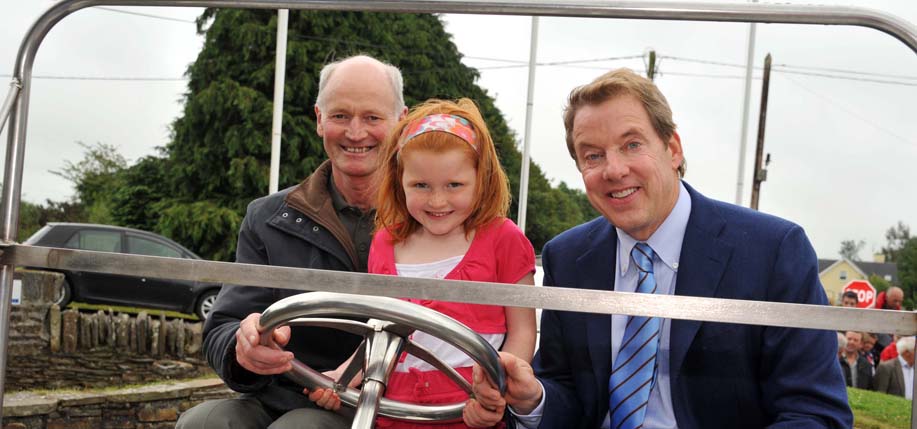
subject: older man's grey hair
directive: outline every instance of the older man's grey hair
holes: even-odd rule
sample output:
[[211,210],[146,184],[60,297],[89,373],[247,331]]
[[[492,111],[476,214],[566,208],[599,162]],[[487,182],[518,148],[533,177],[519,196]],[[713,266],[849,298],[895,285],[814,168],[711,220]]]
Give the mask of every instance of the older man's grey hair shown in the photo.
[[839,332],[837,333],[838,349],[839,353],[844,351],[846,347],[847,343],[847,340],[845,334]]
[[323,67],[320,73],[319,86],[315,104],[320,110],[324,110],[325,102],[324,90],[337,67],[347,61],[355,59],[366,59],[380,64],[387,76],[393,92],[395,96],[395,103],[393,113],[395,118],[399,117],[405,106],[403,94],[403,78],[399,69],[392,65],[367,55],[356,55],[327,64]]
[[915,350],[915,336],[906,336],[908,337],[903,337],[899,339],[896,343],[896,349],[899,355],[905,352],[909,352],[913,353]]

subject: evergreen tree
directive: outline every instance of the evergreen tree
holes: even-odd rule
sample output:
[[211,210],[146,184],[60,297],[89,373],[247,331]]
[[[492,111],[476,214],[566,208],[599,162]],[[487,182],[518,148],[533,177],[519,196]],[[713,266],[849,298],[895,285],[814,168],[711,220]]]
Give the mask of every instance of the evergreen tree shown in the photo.
[[[276,12],[268,10],[208,9],[198,20],[198,29],[205,37],[203,49],[188,70],[189,84],[182,115],[172,125],[173,136],[160,157],[145,158],[122,175],[127,185],[115,195],[116,206],[111,211],[116,223],[159,232],[174,239],[209,259],[230,260],[234,252],[235,239],[247,203],[268,192],[276,23]],[[279,180],[281,189],[304,180],[325,158],[321,140],[317,135],[313,110],[321,67],[327,62],[357,54],[368,54],[401,68],[405,79],[405,102],[410,106],[427,99],[469,97],[477,102],[493,136],[514,194],[518,192],[521,158],[515,136],[485,90],[474,84],[479,72],[460,63],[461,55],[436,15],[350,12],[291,11],[289,22],[280,171]],[[556,234],[594,215],[583,194],[563,186],[553,189],[536,164],[531,166],[527,235],[538,250]],[[516,216],[518,199],[514,198],[510,215]]]

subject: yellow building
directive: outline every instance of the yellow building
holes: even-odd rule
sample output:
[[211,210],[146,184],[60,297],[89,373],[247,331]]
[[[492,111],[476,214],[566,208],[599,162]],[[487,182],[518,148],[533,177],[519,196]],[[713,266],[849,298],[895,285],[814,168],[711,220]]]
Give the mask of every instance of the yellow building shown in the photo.
[[853,280],[868,280],[870,275],[874,274],[894,285],[898,285],[897,270],[896,264],[881,261],[871,262],[856,262],[843,258],[838,260],[819,259],[819,277],[831,305],[839,304],[843,287]]

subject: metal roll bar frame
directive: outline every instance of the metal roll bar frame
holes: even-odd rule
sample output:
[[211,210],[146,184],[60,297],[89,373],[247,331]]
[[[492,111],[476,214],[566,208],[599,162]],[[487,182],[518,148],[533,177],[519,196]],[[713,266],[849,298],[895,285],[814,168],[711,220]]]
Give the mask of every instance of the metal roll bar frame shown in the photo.
[[[656,296],[639,294],[544,287],[521,290],[510,284],[450,281],[450,287],[440,287],[437,280],[400,278],[378,275],[129,255],[28,246],[17,244],[26,131],[33,63],[37,50],[45,36],[61,19],[78,10],[94,6],[157,6],[358,11],[416,13],[452,13],[728,22],[842,25],[868,27],[892,35],[917,53],[917,26],[889,14],[864,8],[774,4],[725,4],[696,2],[582,1],[397,0],[93,0],[60,0],[35,21],[20,45],[8,94],[0,110],[0,132],[9,116],[9,127],[2,195],[0,235],[0,407],[4,393],[14,267],[25,266],[228,283],[302,290],[416,298],[569,311],[650,316],[701,321],[834,330],[862,330],[917,335],[917,313],[679,296]],[[917,429],[917,400],[912,401],[912,429]]]

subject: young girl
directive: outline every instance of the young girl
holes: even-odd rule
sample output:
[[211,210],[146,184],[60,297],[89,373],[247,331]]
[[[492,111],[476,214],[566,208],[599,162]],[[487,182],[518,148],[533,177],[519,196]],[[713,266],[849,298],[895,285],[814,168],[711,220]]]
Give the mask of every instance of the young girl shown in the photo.
[[[532,285],[535,268],[533,247],[518,227],[506,217],[510,196],[507,179],[500,166],[492,139],[475,104],[468,98],[456,102],[431,100],[414,108],[396,127],[382,148],[376,224],[377,228],[370,251],[368,269],[370,273],[415,277],[509,283]],[[413,302],[438,311],[460,321],[479,334],[496,348],[530,361],[533,355],[536,332],[533,309],[409,299]],[[387,385],[385,398],[422,404],[452,403],[467,400],[469,396],[446,376],[418,358],[407,355],[398,364]],[[471,381],[473,361],[455,348],[423,332],[415,332],[412,338]],[[377,421],[378,428],[467,428],[464,423],[416,425],[380,417]],[[324,397],[318,404],[330,408],[339,404]],[[469,425],[480,426],[482,421],[466,421]]]

